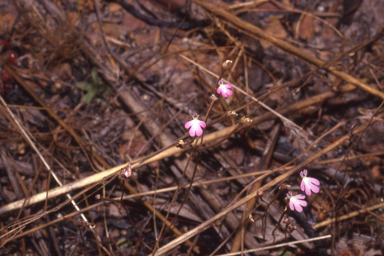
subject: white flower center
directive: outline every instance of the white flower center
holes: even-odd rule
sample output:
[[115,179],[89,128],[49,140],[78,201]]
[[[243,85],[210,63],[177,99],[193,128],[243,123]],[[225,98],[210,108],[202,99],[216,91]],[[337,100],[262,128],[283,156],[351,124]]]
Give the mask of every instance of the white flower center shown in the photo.
[[224,84],[220,85],[220,87],[225,94],[227,92],[227,90]]
[[194,119],[190,122],[192,122],[192,127],[195,129],[199,127],[199,122],[201,122],[197,119]]

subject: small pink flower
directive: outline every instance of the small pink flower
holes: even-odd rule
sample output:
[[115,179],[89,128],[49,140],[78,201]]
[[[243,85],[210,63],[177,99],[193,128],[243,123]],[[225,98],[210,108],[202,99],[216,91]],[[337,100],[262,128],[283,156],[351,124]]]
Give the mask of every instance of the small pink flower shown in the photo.
[[126,169],[122,169],[119,175],[119,178],[122,179],[128,179],[131,175],[132,173],[131,164],[129,164]]
[[305,199],[305,195],[300,194],[293,196],[291,191],[290,190],[287,194],[287,198],[289,201],[289,206],[292,211],[296,210],[298,212],[302,212],[303,210],[302,206],[303,207],[307,206],[307,202],[304,200],[302,199]]
[[232,91],[228,88],[230,88],[233,86],[230,84],[224,84],[226,83],[222,80],[220,80],[219,83],[219,87],[217,89],[217,93],[222,95],[224,97],[229,97],[227,96],[232,95]]
[[126,169],[124,173],[125,177],[128,178],[130,177],[132,173],[131,164],[129,164]]
[[309,197],[311,194],[311,190],[315,193],[319,193],[320,189],[318,186],[320,185],[320,181],[314,178],[308,177],[307,176],[308,172],[305,168],[301,173],[300,171],[300,176],[302,177],[301,188],[302,191],[306,191],[305,192]]
[[199,116],[200,115],[194,114],[192,116],[193,119],[185,124],[185,128],[188,129],[190,128],[189,133],[190,136],[193,137],[196,135],[196,136],[200,136],[203,134],[203,130],[201,129],[206,127],[206,123],[203,121],[198,120]]

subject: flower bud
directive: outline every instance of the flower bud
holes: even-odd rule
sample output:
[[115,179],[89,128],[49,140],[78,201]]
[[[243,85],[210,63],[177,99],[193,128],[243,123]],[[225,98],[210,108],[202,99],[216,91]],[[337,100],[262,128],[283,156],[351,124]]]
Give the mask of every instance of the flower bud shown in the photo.
[[213,102],[217,101],[219,99],[213,94],[210,96],[210,100]]
[[241,124],[245,124],[248,123],[253,122],[253,120],[249,118],[243,117],[242,117],[240,121]]
[[185,144],[186,143],[182,140],[179,140],[176,145],[177,148],[183,148]]
[[290,224],[287,228],[287,233],[291,233],[296,230],[297,230],[297,227]]
[[227,111],[226,115],[229,117],[232,116],[237,116],[239,115],[235,112],[237,111]]
[[222,67],[223,70],[227,70],[232,64],[232,60],[225,60],[227,61],[223,62]]
[[281,184],[282,185],[278,188],[281,190],[285,190],[291,188],[291,186],[285,183]]

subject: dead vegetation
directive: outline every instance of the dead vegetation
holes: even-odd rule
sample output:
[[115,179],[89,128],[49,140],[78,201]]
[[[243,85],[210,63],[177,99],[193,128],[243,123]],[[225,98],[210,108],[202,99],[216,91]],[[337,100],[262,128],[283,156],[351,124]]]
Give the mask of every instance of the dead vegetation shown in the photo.
[[[382,255],[384,250],[382,239],[384,230],[383,159],[384,150],[383,103],[384,0],[340,0],[264,0],[244,1],[210,0],[135,1],[121,0],[81,0],[59,1],[40,0],[36,1],[3,1],[0,5],[0,141],[0,214],[1,218],[0,255],[318,255]],[[301,195],[300,172],[304,169],[321,182],[320,192],[306,196],[307,205],[302,212],[293,211],[284,200],[288,190]],[[206,123],[202,136],[191,137],[184,126],[194,112]],[[232,83],[232,95],[217,94],[220,83]]]

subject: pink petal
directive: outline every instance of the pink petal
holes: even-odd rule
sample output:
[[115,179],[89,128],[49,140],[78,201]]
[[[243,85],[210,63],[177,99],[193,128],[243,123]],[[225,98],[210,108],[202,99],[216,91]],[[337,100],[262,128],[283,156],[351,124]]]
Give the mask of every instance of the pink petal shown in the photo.
[[185,128],[188,129],[192,126],[192,121],[188,121],[185,125]]
[[232,95],[232,91],[228,89],[227,91],[227,95]]
[[307,184],[305,188],[305,192],[309,197],[311,194],[311,187]]
[[313,193],[317,193],[321,190],[320,189],[318,186],[320,185],[320,181],[314,178],[308,177],[304,177],[301,184],[301,190],[304,191],[305,189],[305,193],[309,196],[311,195],[311,191],[315,192]]
[[189,135],[192,137],[194,137],[196,132],[196,130],[194,126],[192,126],[189,131]]
[[205,128],[206,127],[206,123],[204,121],[200,121],[199,124],[201,127]]
[[305,195],[299,194],[295,196],[294,197],[294,198],[300,200],[305,199]]
[[320,185],[320,181],[319,180],[315,178],[307,177],[307,178],[309,181],[311,183],[318,186]]
[[232,85],[230,84],[225,84],[225,88],[228,89],[232,87]]
[[302,206],[307,206],[307,202],[305,200],[301,200],[305,198],[305,196],[300,194],[295,196],[294,196],[290,198],[290,205],[291,211],[293,207],[294,209],[295,207],[296,211],[301,212],[303,210]]
[[320,189],[320,188],[317,186],[321,184],[320,183],[317,179],[313,178],[309,178],[309,184],[310,184],[309,186],[311,190],[315,193],[319,193]]
[[290,201],[289,204],[290,209],[293,211],[295,210],[293,202]]
[[196,129],[196,136],[201,136],[203,133],[203,131],[201,127],[199,125]]
[[303,210],[303,209],[300,204],[296,203],[298,204],[295,204],[295,208],[297,212],[302,212]]

